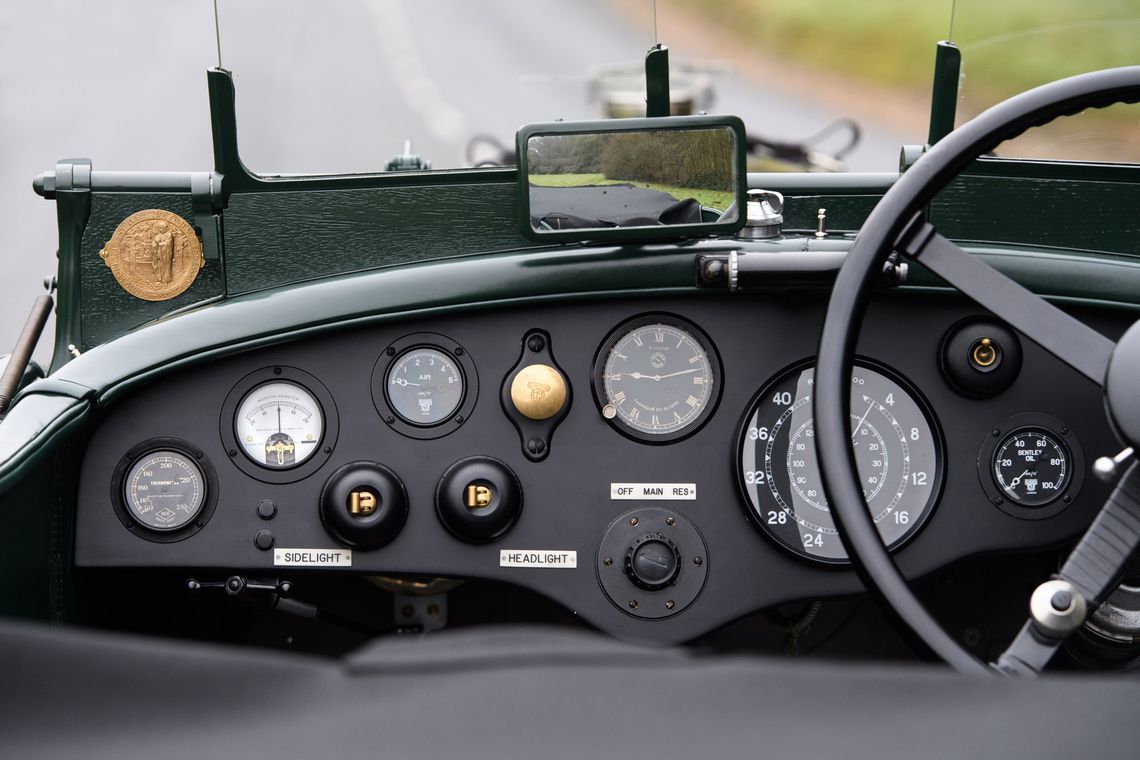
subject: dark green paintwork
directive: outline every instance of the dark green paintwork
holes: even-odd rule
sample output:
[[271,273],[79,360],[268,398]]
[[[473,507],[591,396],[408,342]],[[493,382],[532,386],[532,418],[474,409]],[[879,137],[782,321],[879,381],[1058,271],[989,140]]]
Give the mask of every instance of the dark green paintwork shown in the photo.
[[931,105],[927,145],[934,145],[955,128],[956,109],[959,92],[959,80],[961,68],[961,53],[958,47],[949,41],[937,42],[932,89]]
[[738,213],[734,221],[652,227],[609,228],[539,231],[531,226],[527,154],[527,141],[534,136],[592,134],[673,130],[692,130],[716,128],[729,128],[735,136],[735,154],[733,158],[736,176],[742,179],[735,187],[737,209],[744,209],[747,185],[745,135],[743,122],[735,116],[669,116],[643,119],[621,119],[573,122],[555,122],[525,125],[516,134],[516,153],[518,165],[518,229],[522,236],[538,242],[642,242],[655,240],[706,237],[712,235],[731,235],[744,226],[744,213]]
[[952,182],[930,205],[930,218],[943,234],[954,239],[1016,244],[1140,255],[1140,185],[1101,181],[1042,179],[965,175]]
[[82,236],[90,214],[91,204],[91,194],[87,189],[58,190],[55,197],[57,214],[58,242],[58,255],[55,341],[52,362],[49,371],[53,371],[70,359],[69,345],[78,345],[82,342],[81,331],[82,314],[81,289]]
[[225,284],[220,262],[216,260],[206,262],[195,281],[187,291],[167,301],[153,302],[137,298],[122,289],[99,253],[120,222],[131,214],[143,209],[161,209],[171,211],[192,223],[192,201],[189,194],[173,193],[110,193],[92,192],[91,197],[91,218],[83,233],[80,255],[81,292],[81,348],[85,350],[117,337],[141,324],[178,309],[224,295]]
[[482,184],[383,188],[232,194],[225,217],[228,286],[232,295],[331,275],[436,258],[526,247],[532,245],[518,234],[514,182]]

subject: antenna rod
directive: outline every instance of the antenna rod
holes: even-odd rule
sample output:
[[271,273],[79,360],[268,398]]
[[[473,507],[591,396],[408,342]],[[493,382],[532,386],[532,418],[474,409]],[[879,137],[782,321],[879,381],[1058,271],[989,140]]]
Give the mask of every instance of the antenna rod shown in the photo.
[[654,45],[659,46],[659,42],[657,22],[657,11],[656,0],[652,0],[653,23],[654,31]]
[[220,40],[220,25],[218,7],[218,0],[213,0],[216,40],[218,63],[217,65],[218,69],[222,69],[221,41]]

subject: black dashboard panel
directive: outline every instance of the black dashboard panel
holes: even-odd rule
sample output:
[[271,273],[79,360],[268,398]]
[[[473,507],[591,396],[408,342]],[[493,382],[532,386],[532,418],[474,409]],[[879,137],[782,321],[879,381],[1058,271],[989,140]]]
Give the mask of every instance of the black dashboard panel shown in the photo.
[[[766,536],[754,522],[738,483],[736,461],[744,417],[755,394],[769,379],[812,356],[826,304],[824,296],[790,293],[759,296],[708,295],[566,302],[391,321],[241,353],[163,377],[107,408],[87,447],[80,480],[75,555],[79,567],[186,569],[188,577],[222,579],[232,572],[297,579],[307,573],[406,574],[501,580],[541,592],[614,636],[646,642],[683,642],[753,610],[786,601],[858,592],[862,588],[851,570],[794,556]],[[1087,460],[1120,449],[1105,421],[1098,389],[1027,341],[1019,377],[1008,390],[987,399],[970,399],[949,387],[938,366],[943,335],[978,310],[957,296],[899,291],[877,296],[864,323],[858,354],[906,378],[932,410],[944,444],[945,469],[937,505],[926,524],[895,555],[907,576],[916,577],[967,555],[1059,545],[1080,532],[1100,507],[1108,489],[1090,477],[1066,495],[1075,498],[1046,519],[1029,520],[995,506],[979,478],[978,455],[1004,420],[1019,414],[1049,415],[1062,421]],[[723,372],[719,402],[696,432],[677,441],[650,444],[622,434],[603,416],[590,386],[599,347],[618,325],[645,312],[672,314],[696,325],[712,341]],[[317,377],[334,408],[339,430],[307,474],[291,482],[253,476],[221,432],[232,426],[227,398],[245,377],[277,368],[285,375]],[[412,437],[380,417],[373,395],[373,371],[388,347],[421,332],[439,334],[463,349],[479,385],[461,405],[467,414],[440,438]],[[117,510],[115,474],[125,456],[150,439],[185,440],[217,473],[210,519],[177,541],[144,540],[145,528],[127,526]],[[372,462],[398,477],[406,494],[406,516],[392,539],[353,548],[321,519],[321,498],[331,474],[355,462]],[[522,340],[533,329],[549,335],[549,351],[569,385],[568,411],[555,428],[540,462],[523,452],[525,443],[504,408],[503,385],[525,352]],[[471,457],[502,463],[517,477],[522,504],[481,541],[461,540],[437,516],[436,497],[444,471]],[[659,532],[676,548],[680,569],[662,591],[624,577],[630,549]],[[658,484],[683,490],[658,497],[613,499],[612,484]],[[1124,331],[1126,318],[1088,309],[1077,315],[1112,338]],[[274,566],[286,548],[295,551],[289,561],[324,565],[319,567]]]

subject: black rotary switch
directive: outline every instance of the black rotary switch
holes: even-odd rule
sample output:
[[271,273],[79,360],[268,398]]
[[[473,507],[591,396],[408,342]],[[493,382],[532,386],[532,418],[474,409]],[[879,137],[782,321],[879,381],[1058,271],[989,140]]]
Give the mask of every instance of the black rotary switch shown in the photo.
[[491,457],[475,456],[460,460],[449,467],[440,479],[436,493],[436,509],[439,519],[454,536],[466,542],[476,544],[490,542],[506,534],[518,520],[523,506],[522,488],[516,475],[505,463]]
[[680,560],[680,552],[673,542],[659,533],[642,536],[630,547],[625,560],[625,573],[636,586],[649,591],[661,590],[675,583],[679,574]]
[[359,461],[345,465],[331,475],[322,490],[320,498],[320,516],[327,530],[342,543],[363,550],[376,549],[392,541],[402,529],[408,514],[408,497],[403,483],[392,470],[376,462]]

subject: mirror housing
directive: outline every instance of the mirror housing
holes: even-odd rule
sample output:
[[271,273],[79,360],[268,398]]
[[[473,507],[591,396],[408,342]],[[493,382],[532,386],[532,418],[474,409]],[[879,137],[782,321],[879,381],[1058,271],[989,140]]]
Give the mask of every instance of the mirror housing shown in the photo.
[[517,134],[519,226],[524,237],[538,242],[635,241],[730,235],[745,225],[746,145],[743,121],[733,116],[685,116],[597,121],[544,123],[525,126]]

